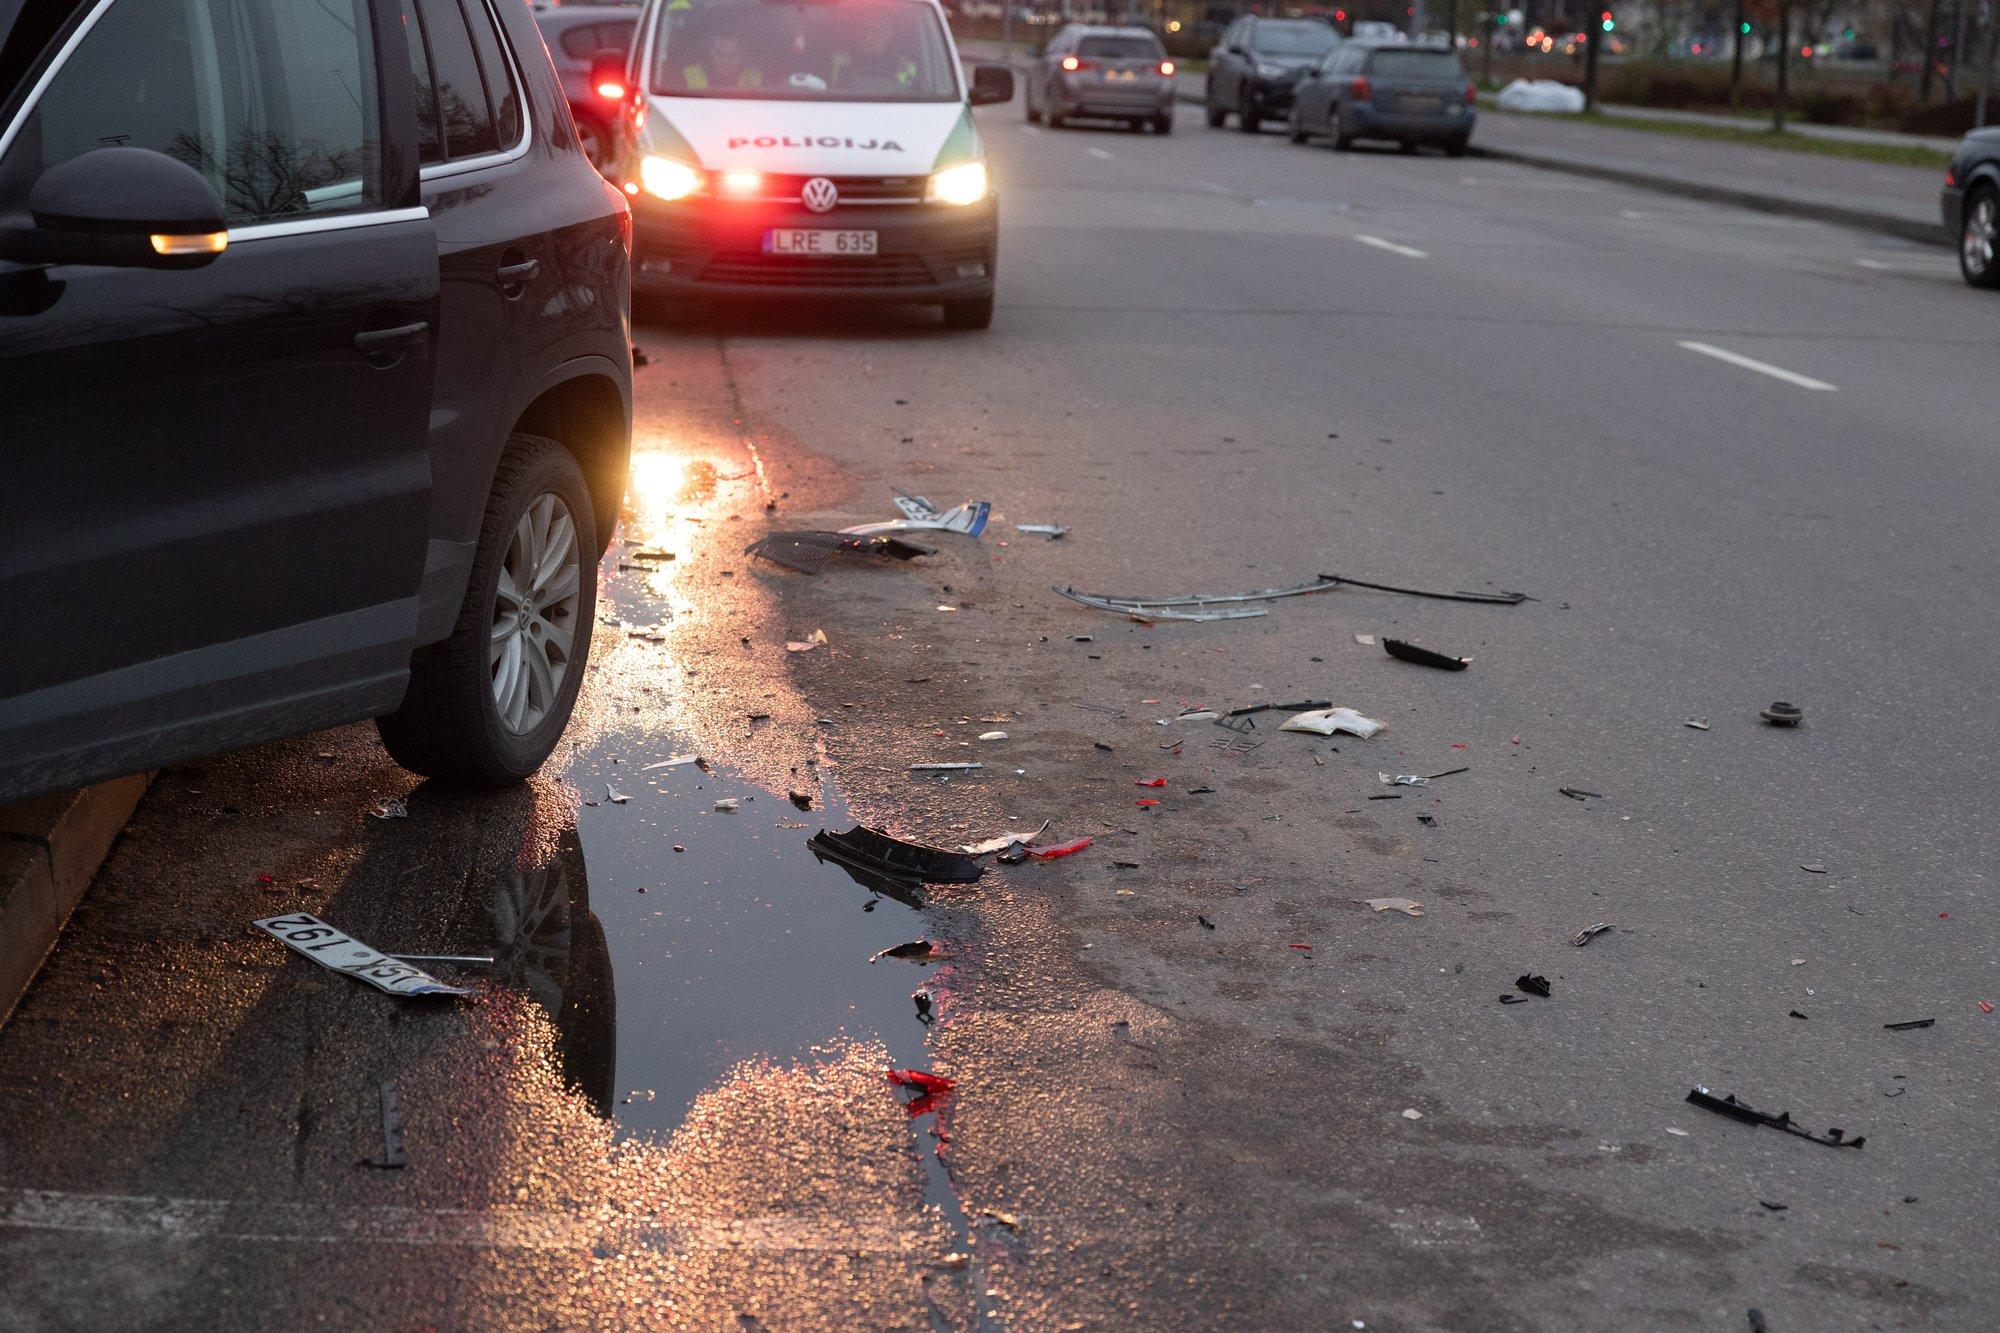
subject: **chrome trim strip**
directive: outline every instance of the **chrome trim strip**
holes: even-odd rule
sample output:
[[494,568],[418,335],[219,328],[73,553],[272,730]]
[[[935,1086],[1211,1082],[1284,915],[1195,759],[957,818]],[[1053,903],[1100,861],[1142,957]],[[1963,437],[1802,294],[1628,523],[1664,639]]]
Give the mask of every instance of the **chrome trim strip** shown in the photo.
[[418,206],[412,208],[259,223],[230,229],[228,233],[231,246],[262,240],[333,231],[354,229],[429,219],[428,207]]
[[56,55],[21,105],[20,111],[15,120],[0,133],[0,156],[4,156],[28,116],[32,114],[47,86],[61,70],[75,49],[89,33],[116,0],[102,0],[82,22]]

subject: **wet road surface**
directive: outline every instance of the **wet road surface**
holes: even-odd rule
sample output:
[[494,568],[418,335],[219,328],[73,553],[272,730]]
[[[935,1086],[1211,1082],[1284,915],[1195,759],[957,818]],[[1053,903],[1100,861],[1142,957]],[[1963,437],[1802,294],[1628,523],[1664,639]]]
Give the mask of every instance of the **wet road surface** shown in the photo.
[[[1972,370],[2000,316],[1931,250],[1490,164],[1288,147],[1277,134],[1029,132],[1004,107],[981,113],[1006,193],[1001,313],[989,335],[947,334],[929,312],[642,311],[639,454],[572,749],[527,789],[494,797],[412,786],[358,726],[165,773],[0,1043],[0,1281],[21,1327],[343,1324],[450,1327],[1003,1327],[1738,1328],[1754,1306],[1778,1329],[1990,1327],[1994,1190],[1990,895],[1995,593],[1993,384]],[[810,857],[808,835],[861,820],[949,846],[1041,823],[1092,848],[900,902]],[[935,559],[792,574],[741,555],[762,531],[891,517],[889,486],[998,507],[983,538],[937,537]],[[246,922],[304,909],[389,952],[490,954],[471,1002],[394,1001],[287,954]],[[1061,601],[1049,586],[1155,594],[1273,587],[1324,572],[1424,588],[1529,591],[1516,608],[1430,602],[1343,588],[1234,623],[1141,625]],[[1390,723],[1377,739],[1230,732],[1176,713],[1316,697]],[[1683,1101],[1697,1083],[1868,1141],[1856,1152],[1731,1122]],[[1463,674],[1396,663],[1356,634],[1410,638],[1475,660]],[[927,1069],[957,1081],[942,1105],[913,1116],[885,1070]],[[382,1082],[395,1082],[410,1165],[380,1170]],[[869,957],[919,936],[953,954],[934,966]],[[1499,1005],[1524,972],[1547,975],[1551,997]],[[1807,708],[1796,732],[1757,720],[1778,697]],[[969,759],[984,769],[944,779],[908,765]],[[1421,901],[1421,918],[1362,905],[1388,895]],[[407,820],[369,819],[377,800],[407,795]],[[1467,768],[1412,789],[1376,777]],[[1068,523],[1055,542],[1013,524]]]

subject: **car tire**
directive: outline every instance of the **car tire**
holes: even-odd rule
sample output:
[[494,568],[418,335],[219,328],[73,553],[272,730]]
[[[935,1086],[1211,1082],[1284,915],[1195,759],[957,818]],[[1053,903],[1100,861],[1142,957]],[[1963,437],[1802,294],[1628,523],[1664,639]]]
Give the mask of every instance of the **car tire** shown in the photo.
[[1174,123],[1173,114],[1169,113],[1156,118],[1152,123],[1152,129],[1156,134],[1168,135],[1173,132]]
[[1053,105],[1044,112],[1045,123],[1051,129],[1062,129],[1067,127],[1067,122],[1065,118]]
[[1214,129],[1218,129],[1224,126],[1227,114],[1226,110],[1214,103],[1212,91],[1205,105],[1205,116],[1207,127]]
[[1290,142],[1296,145],[1306,144],[1308,136],[1302,124],[1299,112],[1295,103],[1289,115],[1287,125],[1288,135]]
[[1039,123],[1043,117],[1034,104],[1032,94],[1024,90],[1023,95],[1024,115],[1027,123]]
[[1354,143],[1353,136],[1336,131],[1332,145],[1335,151],[1342,152],[1351,151]]
[[1261,134],[1262,121],[1247,91],[1243,95],[1238,111],[1238,127],[1241,132],[1248,134]]
[[949,302],[943,304],[943,318],[947,327],[954,330],[976,331],[989,328],[993,320],[995,308],[995,296],[990,292],[981,297]]
[[1965,281],[1973,287],[1987,289],[2000,288],[2000,194],[1988,185],[1969,192],[1963,203],[1959,241],[1959,255],[1961,271]]
[[[405,699],[396,711],[377,719],[378,732],[392,759],[415,774],[476,787],[510,785],[534,773],[553,751],[566,727],[586,668],[595,609],[598,543],[590,490],[574,457],[558,442],[544,437],[519,434],[510,437],[489,496],[467,588],[450,636],[413,654]],[[511,610],[517,630],[497,635],[495,627]]]
[[1445,153],[1452,158],[1462,158],[1466,156],[1469,150],[1469,136],[1462,136],[1447,141],[1445,145]]

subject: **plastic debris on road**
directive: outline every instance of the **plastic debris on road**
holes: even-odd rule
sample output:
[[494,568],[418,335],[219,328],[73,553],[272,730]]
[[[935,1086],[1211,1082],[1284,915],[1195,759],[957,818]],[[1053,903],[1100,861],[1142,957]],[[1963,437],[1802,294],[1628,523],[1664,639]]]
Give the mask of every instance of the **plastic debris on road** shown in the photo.
[[1430,599],[1514,606],[1529,599],[1522,593],[1433,592],[1322,573],[1312,582],[1239,594],[1195,594],[1154,597],[1135,597],[1080,592],[1072,587],[1052,588],[1059,595],[1093,608],[1137,618],[1205,621],[1256,617],[1268,614],[1267,608],[1245,605],[1325,592],[1345,586]]
[[368,812],[370,817],[383,821],[408,818],[407,805],[402,799],[386,798],[378,803]]
[[607,802],[614,804],[623,804],[629,802],[630,797],[616,790],[611,784],[607,783],[605,789]]
[[1348,707],[1337,707],[1300,713],[1286,720],[1280,727],[1281,731],[1300,732],[1329,736],[1339,733],[1351,734],[1363,739],[1369,738],[1386,729],[1387,724],[1367,717]]
[[1006,833],[974,844],[960,846],[960,851],[974,857],[1002,851],[1016,843],[1024,845],[1032,841],[1048,829],[1052,821],[1046,821],[1039,828],[1028,831]]
[[979,734],[978,740],[986,742],[1005,740],[1009,738],[1009,733],[1003,730],[994,730]]
[[[639,770],[645,772],[681,766],[692,763],[697,764],[703,763],[699,755],[690,753],[673,756],[668,759],[645,765]],[[824,641],[823,636],[820,641]]]
[[1068,529],[1065,525],[1042,523],[1030,523],[1026,524],[1016,523],[1015,528],[1017,532],[1034,535],[1043,535],[1052,540],[1060,539],[1067,534]]
[[968,501],[943,511],[936,510],[927,499],[899,491],[894,503],[903,516],[899,519],[853,525],[840,530],[840,535],[864,537],[910,531],[941,531],[976,537],[981,536],[990,515],[991,503],[986,501]]
[[870,957],[869,962],[873,964],[884,958],[890,958],[918,962],[934,962],[951,957],[950,953],[928,939],[919,939],[883,949]]
[[1524,974],[1515,982],[1516,988],[1526,994],[1544,998],[1551,998],[1551,985],[1545,976],[1534,974]]
[[1552,79],[1521,79],[1517,78],[1502,89],[1497,96],[1495,104],[1504,111],[1558,114],[1581,114],[1586,108],[1584,93],[1573,85]]
[[1415,1108],[1406,1108],[1400,1113],[1402,1118],[1411,1121],[1415,1121],[1420,1120],[1424,1117],[1422,1112]]
[[1579,931],[1570,941],[1576,947],[1585,947],[1598,935],[1609,931],[1613,928],[1607,923],[1599,923],[1586,927]]
[[716,812],[737,812],[740,807],[740,798],[725,798],[715,801],[713,808]]
[[1449,671],[1463,671],[1472,659],[1445,655],[1402,640],[1385,638],[1381,644],[1389,655],[1403,661]]
[[984,764],[979,762],[928,762],[909,765],[907,771],[912,772],[966,772],[984,769]]
[[469,989],[447,985],[412,964],[400,962],[364,944],[309,913],[296,913],[257,920],[252,924],[327,969],[366,983],[387,993],[403,997],[431,995],[471,995]]
[[1357,900],[1378,912],[1389,911],[1397,911],[1413,917],[1420,917],[1425,914],[1420,902],[1404,897],[1382,897]]
[[1559,793],[1573,800],[1584,801],[1591,799],[1604,799],[1600,793],[1583,789],[1568,787],[1559,787]]
[[807,639],[799,641],[787,641],[786,648],[788,652],[797,653],[809,652],[828,643],[828,637],[823,629],[816,629]]
[[1803,721],[1803,711],[1797,705],[1784,701],[1775,701],[1760,711],[1760,716],[1773,726],[1786,727],[1798,726]]
[[1710,729],[1710,724],[1706,719],[1691,717],[1683,722],[1684,727],[1706,731]]
[[861,825],[841,834],[822,829],[808,841],[816,856],[849,865],[884,878],[912,885],[931,883],[974,883],[982,871],[974,856],[899,839],[879,829]]
[[915,1089],[919,1095],[905,1104],[908,1114],[913,1118],[935,1111],[955,1088],[955,1082],[950,1078],[912,1069],[892,1069],[885,1072],[888,1080],[895,1087]]
[[857,536],[834,532],[810,530],[771,533],[745,547],[745,554],[764,559],[801,573],[816,574],[834,557],[844,554],[869,555],[906,561],[919,557],[937,555],[936,550],[893,535]]
[[1925,1019],[1911,1020],[1883,1024],[1884,1030],[1901,1031],[1929,1028],[1938,1021],[1934,1018],[1923,1018]]
[[1043,848],[1028,848],[1029,855],[1039,860],[1050,860],[1068,856],[1081,851],[1092,845],[1092,838],[1084,836],[1065,843],[1058,844]]
[[392,1080],[380,1083],[378,1091],[381,1127],[384,1145],[383,1155],[379,1158],[362,1158],[360,1164],[379,1169],[402,1169],[408,1165],[408,1158],[405,1151],[396,1084]]
[[1816,1134],[1794,1123],[1788,1112],[1775,1114],[1757,1111],[1732,1095],[1718,1097],[1705,1087],[1697,1086],[1686,1097],[1685,1101],[1720,1115],[1748,1124],[1770,1127],[1826,1146],[1862,1148],[1866,1137],[1860,1134],[1848,1139],[1840,1128],[1830,1128],[1823,1134]]
[[1394,775],[1378,771],[1378,781],[1384,786],[1399,786],[1422,787],[1429,785],[1430,779],[1422,775],[1412,774],[1398,774]]

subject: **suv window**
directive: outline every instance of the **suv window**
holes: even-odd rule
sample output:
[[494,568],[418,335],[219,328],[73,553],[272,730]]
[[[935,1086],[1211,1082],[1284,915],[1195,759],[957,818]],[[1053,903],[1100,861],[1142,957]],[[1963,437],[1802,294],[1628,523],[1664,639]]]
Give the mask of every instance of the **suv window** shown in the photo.
[[1157,41],[1149,37],[1115,36],[1086,36],[1078,44],[1078,55],[1103,60],[1156,60],[1164,58],[1164,52]]
[[415,79],[420,122],[421,158],[425,165],[493,153],[518,141],[522,127],[520,93],[493,26],[493,19],[480,0],[415,0],[402,0],[404,21]]
[[1463,82],[1467,77],[1456,54],[1447,51],[1406,49],[1385,49],[1374,52],[1370,67],[1372,72],[1390,77],[1421,82]]
[[1330,26],[1314,21],[1272,21],[1258,24],[1252,34],[1252,49],[1257,55],[1320,56],[1337,44],[1341,38]]
[[121,144],[159,151],[197,169],[217,189],[231,225],[379,208],[378,123],[369,0],[318,0],[312,4],[273,5],[267,0],[116,0],[76,48],[24,118],[0,168],[0,199],[19,201],[44,170],[97,148]]

